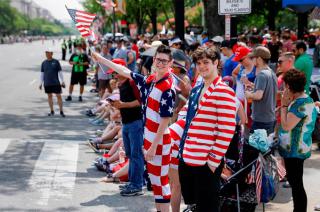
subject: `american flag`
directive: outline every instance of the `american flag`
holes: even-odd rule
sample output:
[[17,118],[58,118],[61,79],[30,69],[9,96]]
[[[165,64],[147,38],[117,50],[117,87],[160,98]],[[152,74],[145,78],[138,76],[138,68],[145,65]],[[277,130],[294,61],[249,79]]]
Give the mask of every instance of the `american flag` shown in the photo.
[[74,22],[82,37],[87,37],[91,35],[92,33],[90,27],[92,23],[96,16],[95,14],[91,14],[84,11],[81,11],[73,9],[69,9],[67,8],[69,14]]
[[280,181],[284,179],[286,175],[286,170],[282,163],[281,163],[278,159],[276,164],[277,166],[277,172],[279,176]]
[[116,6],[113,2],[112,0],[96,0],[97,3],[101,5],[101,6],[105,8],[106,12],[110,13],[111,11],[112,13],[113,7],[117,7]]
[[256,191],[257,201],[259,204],[261,199],[262,183],[262,164],[261,157],[263,157],[259,155],[259,156],[256,162],[255,175],[256,187]]

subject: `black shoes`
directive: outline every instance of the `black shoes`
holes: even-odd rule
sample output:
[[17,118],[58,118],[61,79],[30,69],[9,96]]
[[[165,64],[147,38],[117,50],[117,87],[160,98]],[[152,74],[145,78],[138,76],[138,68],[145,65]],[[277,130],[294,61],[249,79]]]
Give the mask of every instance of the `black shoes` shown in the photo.
[[54,114],[54,111],[50,111],[52,112],[48,113],[48,116],[54,116],[55,112]]
[[61,118],[62,116],[63,118],[66,117],[63,111],[60,111]]
[[[49,114],[48,112],[48,116],[54,116],[55,112],[53,111],[52,110]],[[65,117],[66,117],[63,111],[60,111],[60,116],[64,118]]]
[[84,101],[82,100],[82,96],[79,96],[79,102],[80,102]]
[[69,96],[64,100],[67,101],[72,101],[72,97],[70,96]]

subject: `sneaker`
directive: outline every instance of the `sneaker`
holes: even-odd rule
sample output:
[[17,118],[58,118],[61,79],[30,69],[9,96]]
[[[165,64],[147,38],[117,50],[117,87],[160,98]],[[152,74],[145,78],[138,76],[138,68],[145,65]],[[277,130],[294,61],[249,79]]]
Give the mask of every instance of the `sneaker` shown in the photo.
[[54,111],[50,111],[52,112],[48,113],[48,116],[54,116],[55,112],[54,114]]
[[130,184],[128,182],[127,184],[121,185],[119,185],[119,189],[120,191],[127,190],[128,189]]
[[143,191],[140,189],[136,189],[129,187],[126,189],[121,191],[120,194],[122,196],[128,196],[126,197],[133,196],[138,196],[143,195]]
[[186,209],[183,210],[183,212],[193,212],[197,211],[197,209],[196,204],[191,204],[193,205],[188,205]]
[[284,188],[291,188],[291,186],[287,180],[282,186]]
[[62,116],[63,118],[66,117],[63,111],[60,111],[61,118]]
[[97,120],[90,123],[93,125],[96,126],[104,126],[105,125],[104,121],[100,120]]
[[84,101],[82,100],[82,96],[79,96],[79,100],[78,98],[79,102],[80,102]]
[[96,118],[89,118],[89,122],[91,123],[96,121],[100,119]]
[[97,115],[95,114],[90,110],[86,112],[86,115],[90,117],[93,117]]
[[72,97],[70,95],[64,100],[67,101],[72,101]]
[[98,130],[94,133],[98,136],[101,136],[103,134],[104,130]]

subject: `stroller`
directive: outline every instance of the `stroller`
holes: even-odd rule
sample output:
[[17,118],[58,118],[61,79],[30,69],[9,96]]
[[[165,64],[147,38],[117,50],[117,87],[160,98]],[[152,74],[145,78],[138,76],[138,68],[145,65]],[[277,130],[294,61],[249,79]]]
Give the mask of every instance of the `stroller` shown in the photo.
[[[255,172],[256,164],[260,155],[264,158],[265,162],[264,168],[268,169],[272,174],[273,181],[276,186],[280,182],[276,162],[272,154],[276,148],[277,140],[275,140],[271,148],[261,155],[260,151],[249,145],[247,140],[246,140],[236,133],[235,136],[240,136],[232,140],[225,158],[225,167],[222,176],[222,183],[220,193],[220,212],[238,212],[242,211],[249,212],[254,212],[258,203],[256,191]],[[263,212],[264,210],[264,204],[263,206]]]

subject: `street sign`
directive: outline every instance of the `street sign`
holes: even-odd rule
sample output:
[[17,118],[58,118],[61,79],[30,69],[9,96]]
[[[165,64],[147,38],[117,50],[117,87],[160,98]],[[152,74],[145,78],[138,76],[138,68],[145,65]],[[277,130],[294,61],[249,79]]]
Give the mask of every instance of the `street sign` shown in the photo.
[[223,15],[230,14],[228,15],[246,14],[250,14],[251,12],[251,0],[219,0],[218,3],[218,11],[219,15]]

